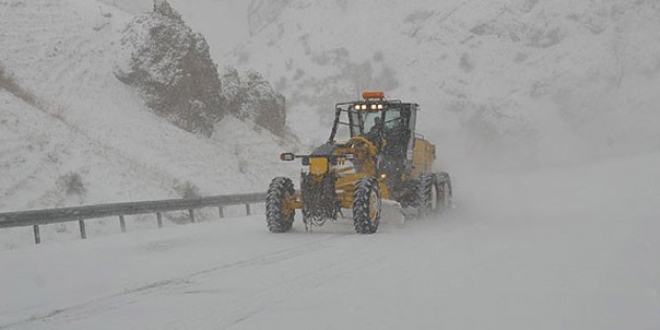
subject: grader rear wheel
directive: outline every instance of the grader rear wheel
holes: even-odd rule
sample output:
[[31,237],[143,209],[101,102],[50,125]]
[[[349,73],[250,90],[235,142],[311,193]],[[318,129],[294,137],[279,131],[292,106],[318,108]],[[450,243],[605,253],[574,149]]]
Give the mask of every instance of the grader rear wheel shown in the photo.
[[417,189],[417,195],[419,206],[420,216],[424,216],[432,214],[437,212],[439,208],[439,191],[438,182],[437,178],[435,174],[427,173],[429,174],[423,174],[420,178],[419,185]]
[[381,212],[381,195],[377,180],[375,178],[367,177],[359,180],[354,193],[353,210],[353,219],[356,232],[360,234],[372,234],[377,231],[379,224]]
[[289,231],[293,224],[295,212],[294,208],[288,205],[289,200],[295,193],[294,187],[291,179],[283,177],[277,177],[271,181],[268,191],[266,201],[266,212],[268,228],[272,232],[279,233]]
[[452,189],[451,182],[449,174],[445,172],[442,172],[437,175],[438,197],[439,208],[441,212],[447,212],[451,209],[452,205]]

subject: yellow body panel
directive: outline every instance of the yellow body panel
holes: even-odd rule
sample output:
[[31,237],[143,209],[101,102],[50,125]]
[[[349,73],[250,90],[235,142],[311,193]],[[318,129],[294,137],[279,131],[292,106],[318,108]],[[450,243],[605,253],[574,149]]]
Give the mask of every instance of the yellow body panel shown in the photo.
[[321,175],[327,173],[329,169],[328,158],[324,157],[310,157],[310,174],[315,175]]
[[436,155],[435,145],[423,139],[416,138],[414,142],[412,165],[412,176],[417,177],[424,173],[431,172]]
[[382,200],[383,199],[390,200],[389,191],[385,181],[383,180],[378,180],[380,181],[378,183],[380,191]]

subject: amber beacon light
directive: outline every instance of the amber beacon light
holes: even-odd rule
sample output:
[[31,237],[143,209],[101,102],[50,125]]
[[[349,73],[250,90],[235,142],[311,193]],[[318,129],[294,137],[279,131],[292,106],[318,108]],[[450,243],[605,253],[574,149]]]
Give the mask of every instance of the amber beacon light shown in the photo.
[[384,92],[380,91],[366,91],[362,93],[363,100],[364,99],[384,99],[385,97]]

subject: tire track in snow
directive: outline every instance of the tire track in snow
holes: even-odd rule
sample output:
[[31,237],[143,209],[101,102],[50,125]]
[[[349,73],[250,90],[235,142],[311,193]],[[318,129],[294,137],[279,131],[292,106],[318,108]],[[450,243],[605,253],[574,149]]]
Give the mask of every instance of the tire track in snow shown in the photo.
[[[233,299],[223,302],[221,311],[212,308],[194,312],[177,319],[147,328],[156,330],[181,329],[230,329],[241,325],[252,318],[275,308],[298,296],[305,295],[335,279],[346,276],[351,276],[363,269],[372,267],[393,257],[409,260],[408,256],[413,255],[413,251],[420,249],[427,242],[418,240],[411,241],[405,240],[400,241],[401,244],[391,245],[381,244],[388,242],[379,240],[378,234],[364,236],[351,233],[342,236],[342,240],[332,241],[333,245],[328,247],[333,249],[331,262],[326,261],[327,256],[321,255],[329,249],[320,249],[300,257],[313,257],[314,259],[301,266],[296,264],[291,267],[299,266],[301,271],[294,276],[269,278],[268,284],[252,288],[249,292]],[[439,220],[448,220],[441,217],[424,219],[416,221],[411,229],[415,231],[432,229],[428,226],[443,226],[443,234],[447,228],[451,232],[463,227],[454,221],[440,223]],[[288,261],[284,260],[276,266],[281,267]],[[278,269],[274,269],[274,273],[278,273]],[[466,225],[472,227],[474,223]],[[310,262],[315,265],[309,267]],[[299,261],[300,258],[290,262]],[[268,269],[262,272],[268,273]],[[205,292],[201,289],[199,293]]]
[[323,239],[315,239],[306,243],[283,249],[267,254],[262,254],[233,262],[213,267],[174,278],[154,282],[116,294],[95,299],[82,303],[52,310],[34,315],[26,319],[8,324],[0,325],[0,329],[19,329],[40,328],[40,325],[46,324],[50,327],[58,328],[57,324],[72,322],[85,319],[95,315],[118,309],[157,296],[172,294],[187,294],[194,293],[194,290],[185,290],[190,286],[202,284],[214,279],[223,274],[251,267],[276,264],[307,255],[317,251],[327,249],[333,246],[331,242],[352,236],[353,233],[328,236]]
[[[268,278],[273,281],[269,281],[265,286],[255,287],[248,293],[223,303],[224,308],[220,311],[212,308],[202,310],[168,322],[150,327],[150,329],[156,329],[163,330],[189,328],[196,329],[230,329],[248,320],[297,296],[306,294],[333,279],[342,276],[347,276],[363,268],[367,268],[387,258],[388,254],[383,255],[380,251],[373,250],[369,253],[349,254],[355,250],[369,251],[370,244],[369,239],[361,241],[357,250],[352,238],[362,239],[366,237],[350,233],[342,236],[344,244],[339,245],[339,240],[332,246],[313,251],[315,254],[331,248],[340,250],[336,255],[342,255],[338,261],[327,263],[316,258],[310,262],[321,263],[312,267],[306,267],[294,276],[281,278]],[[313,253],[306,253],[300,257],[311,255]],[[282,264],[287,260],[282,260],[278,267]]]

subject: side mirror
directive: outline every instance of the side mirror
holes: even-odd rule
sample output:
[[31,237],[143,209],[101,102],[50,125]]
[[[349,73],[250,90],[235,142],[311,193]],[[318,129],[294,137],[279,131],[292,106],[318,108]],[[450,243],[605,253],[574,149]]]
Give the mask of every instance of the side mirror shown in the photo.
[[295,159],[295,155],[292,153],[282,153],[280,156],[280,160],[283,161],[293,161]]

